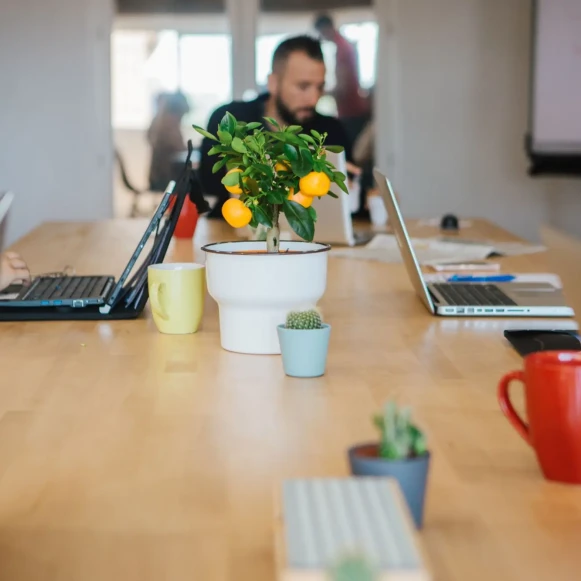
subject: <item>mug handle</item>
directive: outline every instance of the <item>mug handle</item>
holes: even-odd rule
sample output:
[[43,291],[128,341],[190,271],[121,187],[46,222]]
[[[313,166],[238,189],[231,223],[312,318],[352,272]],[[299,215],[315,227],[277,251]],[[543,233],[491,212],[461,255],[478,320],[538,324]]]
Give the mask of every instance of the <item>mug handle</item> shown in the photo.
[[164,285],[164,283],[151,283],[149,292],[152,305],[152,309],[158,316],[164,320],[170,319],[166,312],[161,303],[160,298],[160,293],[161,289]]
[[530,436],[529,427],[516,412],[510,400],[509,389],[511,382],[515,381],[519,381],[524,384],[524,372],[519,370],[508,373],[499,381],[497,396],[502,411],[509,421],[520,435],[528,444],[532,446]]

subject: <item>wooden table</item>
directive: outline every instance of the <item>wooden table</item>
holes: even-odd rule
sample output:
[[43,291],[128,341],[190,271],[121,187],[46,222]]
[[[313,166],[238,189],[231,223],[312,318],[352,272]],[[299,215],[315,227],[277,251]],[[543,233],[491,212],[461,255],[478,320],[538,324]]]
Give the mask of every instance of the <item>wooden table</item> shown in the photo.
[[[209,300],[201,332],[194,336],[164,336],[157,333],[149,315],[137,321],[115,322],[2,323],[0,327],[2,374],[0,381],[0,577],[9,581],[272,581],[275,577],[273,558],[273,492],[285,477],[347,475],[346,448],[352,443],[377,437],[369,418],[389,396],[414,405],[416,419],[426,430],[434,457],[423,538],[437,581],[574,580],[581,579],[581,489],[544,482],[532,453],[503,417],[496,402],[496,382],[503,373],[521,364],[504,339],[499,321],[438,319],[430,316],[414,294],[402,266],[334,258],[330,260],[328,290],[322,302],[325,317],[333,326],[328,371],[322,379],[300,380],[284,377],[280,357],[239,355],[220,350],[216,304]],[[78,273],[119,273],[145,226],[141,220],[94,224],[44,224],[17,244],[35,274],[74,266]],[[194,245],[189,241],[173,244],[168,261],[204,260],[198,246],[207,240],[232,236],[221,226],[201,221]],[[508,271],[546,270],[542,254],[504,260]],[[510,235],[479,221],[465,236],[510,239]],[[414,235],[434,234],[432,230],[415,230]]]

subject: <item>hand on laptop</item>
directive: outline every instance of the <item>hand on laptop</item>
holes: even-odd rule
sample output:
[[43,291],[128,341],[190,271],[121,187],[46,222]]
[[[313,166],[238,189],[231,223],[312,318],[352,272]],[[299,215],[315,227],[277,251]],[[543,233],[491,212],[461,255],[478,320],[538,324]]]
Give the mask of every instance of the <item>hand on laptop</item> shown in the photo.
[[19,254],[12,252],[7,252],[1,255],[0,270],[0,291],[13,283],[21,282],[25,283],[30,281],[30,273],[26,263],[22,259]]

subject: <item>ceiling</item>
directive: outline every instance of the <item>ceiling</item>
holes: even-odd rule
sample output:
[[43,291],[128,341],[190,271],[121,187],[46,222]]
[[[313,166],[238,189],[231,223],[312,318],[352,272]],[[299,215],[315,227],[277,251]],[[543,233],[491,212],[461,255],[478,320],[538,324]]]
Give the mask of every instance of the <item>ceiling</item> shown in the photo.
[[[225,0],[117,0],[117,11],[121,14],[168,13],[214,13],[225,12]],[[367,7],[372,5],[372,0],[261,0],[262,10],[266,12],[276,12],[280,11],[291,12],[302,12],[307,11],[312,12],[344,8]]]

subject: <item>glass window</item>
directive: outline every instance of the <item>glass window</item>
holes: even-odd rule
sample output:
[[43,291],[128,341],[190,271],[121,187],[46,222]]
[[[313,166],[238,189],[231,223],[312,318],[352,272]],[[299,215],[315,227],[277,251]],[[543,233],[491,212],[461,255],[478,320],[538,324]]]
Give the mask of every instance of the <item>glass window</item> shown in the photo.
[[190,113],[184,117],[184,124],[190,126],[196,124],[205,127],[211,114],[216,107],[228,103],[232,98],[231,49],[231,36],[224,34],[213,34],[209,35],[195,34],[185,34],[180,36],[180,88],[187,95],[191,109]]
[[365,22],[356,24],[347,24],[340,27],[341,33],[349,40],[355,44],[358,54],[359,76],[361,88],[368,89],[375,85],[376,75],[377,45],[378,41],[378,25],[374,22]]
[[[194,123],[202,126],[206,124],[211,113],[216,107],[231,100],[231,73],[230,36],[226,34],[180,34],[175,30],[152,31],[118,30],[112,34],[112,103],[113,125],[115,129],[147,129],[155,113],[156,100],[159,93],[181,90],[189,100],[191,112],[184,117],[183,125],[189,127]],[[198,133],[190,136],[197,140]]]

